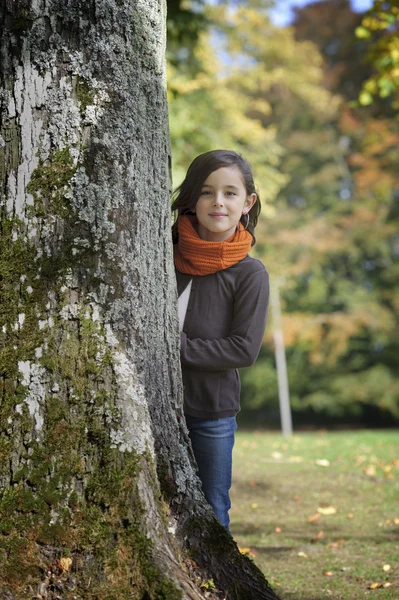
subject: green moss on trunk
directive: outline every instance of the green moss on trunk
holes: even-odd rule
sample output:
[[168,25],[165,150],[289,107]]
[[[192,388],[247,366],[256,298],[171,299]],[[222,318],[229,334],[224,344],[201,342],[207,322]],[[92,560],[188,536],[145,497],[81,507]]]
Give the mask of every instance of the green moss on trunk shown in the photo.
[[[49,569],[65,583],[64,598],[126,599],[179,600],[182,593],[154,566],[153,547],[146,535],[144,512],[137,489],[138,475],[145,469],[147,481],[155,480],[155,468],[148,454],[123,453],[111,443],[110,429],[120,427],[120,418],[116,402],[117,386],[113,364],[113,356],[107,344],[103,324],[94,314],[92,304],[84,298],[83,289],[72,297],[64,279],[75,267],[77,259],[69,251],[68,241],[61,243],[57,256],[41,256],[27,239],[22,221],[2,216],[0,224],[0,281],[3,293],[0,323],[0,395],[0,477],[4,484],[0,498],[0,584],[21,600],[33,597],[29,589],[47,581]],[[42,166],[36,173],[31,187],[35,200],[33,210],[38,218],[45,219],[47,208],[43,199],[55,194],[60,218],[74,220],[73,214],[63,206],[65,187],[73,172],[68,153],[57,155],[52,167],[55,179],[50,179],[49,168]],[[43,374],[42,429],[38,431],[26,400],[31,391],[23,382],[19,368],[21,362],[37,365]],[[72,559],[71,573],[60,570],[59,561],[67,555]],[[72,591],[67,590],[73,574],[77,582]]]
[[66,192],[72,178],[76,170],[69,148],[55,151],[53,155],[45,164],[40,162],[38,167],[33,171],[30,181],[26,188],[28,193],[32,194],[34,201],[34,215],[40,217],[50,214],[65,219],[71,217],[73,213],[69,202],[66,198]]

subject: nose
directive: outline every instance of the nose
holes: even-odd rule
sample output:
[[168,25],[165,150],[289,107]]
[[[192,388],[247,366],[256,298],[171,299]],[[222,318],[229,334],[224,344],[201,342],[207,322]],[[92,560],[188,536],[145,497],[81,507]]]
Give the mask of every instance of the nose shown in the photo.
[[222,206],[224,201],[223,196],[223,192],[219,192],[214,195],[214,200],[213,205],[216,206]]

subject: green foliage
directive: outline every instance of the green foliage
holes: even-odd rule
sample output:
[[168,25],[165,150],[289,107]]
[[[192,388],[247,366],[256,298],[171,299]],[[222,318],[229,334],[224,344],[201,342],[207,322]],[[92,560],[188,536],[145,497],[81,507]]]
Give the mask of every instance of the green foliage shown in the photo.
[[199,0],[193,1],[187,0],[168,0],[167,7],[167,58],[170,64],[189,75],[193,75],[201,69],[201,64],[195,53],[195,49],[201,34],[210,24],[204,13],[205,0]]
[[359,96],[359,105],[366,106],[372,104],[376,95],[382,98],[392,97],[395,109],[399,109],[399,7],[396,1],[375,0],[373,6],[365,15],[360,26],[355,29],[356,36],[361,39],[366,39],[369,43],[367,58],[368,62],[373,66],[374,74],[365,81]]
[[202,70],[192,77],[169,63],[168,70],[170,124],[173,153],[173,173],[174,187],[182,181],[189,164],[196,155],[209,150],[219,148],[232,148],[244,154],[252,163],[259,185],[261,199],[272,202],[285,181],[277,167],[281,159],[282,149],[276,141],[276,132],[274,128],[262,125],[261,116],[269,111],[268,103],[253,100],[237,83],[237,74],[219,59],[212,46],[212,40],[216,36],[220,42],[219,54],[225,51],[223,44],[225,13],[225,6],[207,9],[206,14],[213,23],[212,32],[200,34],[195,52],[198,63],[203,65]]

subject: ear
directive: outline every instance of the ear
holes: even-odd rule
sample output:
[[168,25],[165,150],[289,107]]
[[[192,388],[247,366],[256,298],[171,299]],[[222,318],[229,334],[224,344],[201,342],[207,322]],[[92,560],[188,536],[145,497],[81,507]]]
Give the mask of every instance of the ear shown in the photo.
[[253,193],[249,196],[248,196],[244,204],[243,214],[247,214],[251,209],[254,205],[257,199],[257,194],[255,193]]

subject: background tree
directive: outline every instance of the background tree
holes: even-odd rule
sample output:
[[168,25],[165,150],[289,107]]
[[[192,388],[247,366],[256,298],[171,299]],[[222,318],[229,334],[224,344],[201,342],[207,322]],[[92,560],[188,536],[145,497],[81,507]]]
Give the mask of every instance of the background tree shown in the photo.
[[[221,3],[208,9],[208,17],[213,23],[212,35],[207,38],[202,73],[197,74],[196,81],[202,81],[212,68],[215,74],[209,80],[209,95],[222,84],[224,90],[220,97],[214,95],[206,110],[200,110],[203,93],[193,102],[192,112],[187,112],[191,91],[171,100],[171,125],[176,171],[186,169],[188,157],[217,145],[229,145],[243,152],[253,163],[256,177],[268,203],[258,226],[256,252],[274,277],[284,275],[286,280],[282,291],[284,308],[285,338],[288,346],[291,395],[296,417],[325,422],[329,419],[360,422],[388,421],[399,416],[399,384],[395,367],[398,289],[394,282],[397,278],[397,200],[398,124],[390,101],[383,97],[370,107],[362,108],[356,103],[362,84],[372,73],[370,65],[363,61],[367,42],[354,36],[363,18],[354,13],[347,0],[330,0],[310,4],[297,10],[293,28],[275,28],[267,15],[268,4],[257,1],[236,5]],[[270,328],[256,366],[242,372],[242,421],[256,416],[256,422],[270,422],[270,411],[277,411],[277,385]],[[228,112],[233,97],[235,104],[234,120],[242,136],[234,137],[222,110]],[[256,147],[250,134],[254,128],[263,134],[260,148]],[[220,126],[206,129],[215,113]],[[170,87],[179,77],[179,70],[172,72]],[[269,171],[261,170],[265,160]]]
[[181,412],[182,398],[169,213],[169,146],[164,63],[165,41],[165,4],[156,0],[87,3],[80,0],[7,2],[0,7],[1,40],[0,97],[0,257],[1,308],[0,339],[0,595],[10,600],[37,597],[166,599],[203,598],[199,584],[205,579],[215,598],[219,587],[227,598],[276,598],[261,573],[240,552],[206,505],[194,472]]

